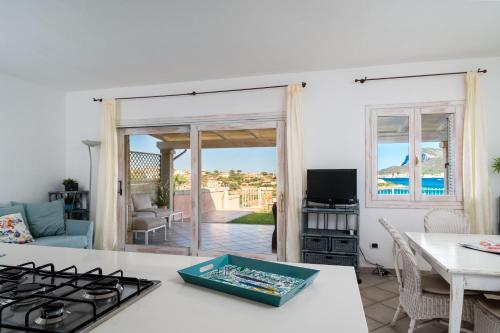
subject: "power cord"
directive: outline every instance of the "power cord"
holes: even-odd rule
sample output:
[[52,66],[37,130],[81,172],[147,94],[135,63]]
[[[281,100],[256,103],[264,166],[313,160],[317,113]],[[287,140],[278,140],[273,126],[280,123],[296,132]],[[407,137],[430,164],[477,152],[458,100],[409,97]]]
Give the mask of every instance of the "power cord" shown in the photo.
[[389,273],[384,267],[384,266],[377,263],[375,263],[367,259],[361,247],[360,246],[360,251],[365,262],[376,267],[374,269],[372,272],[372,274],[381,276],[385,276],[389,275]]

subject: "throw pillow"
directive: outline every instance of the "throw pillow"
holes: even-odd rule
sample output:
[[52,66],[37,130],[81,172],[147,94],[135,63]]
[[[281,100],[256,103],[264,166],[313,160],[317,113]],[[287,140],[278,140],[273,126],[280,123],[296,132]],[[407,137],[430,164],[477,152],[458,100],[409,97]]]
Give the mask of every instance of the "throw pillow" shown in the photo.
[[141,210],[153,208],[152,205],[151,199],[151,195],[148,193],[140,193],[136,194],[133,194],[132,197],[133,205],[135,210],[139,211]]
[[0,208],[0,216],[8,215],[12,214],[19,213],[21,214],[24,222],[26,223],[28,222],[26,212],[23,204],[12,204],[11,206],[7,206],[3,207]]
[[64,207],[64,200],[56,200],[56,201],[40,203],[24,203],[28,224],[31,233],[35,238],[65,234]]
[[21,214],[19,213],[13,214],[0,216],[0,242],[9,243],[14,243],[21,244],[33,242],[33,238],[26,225]]

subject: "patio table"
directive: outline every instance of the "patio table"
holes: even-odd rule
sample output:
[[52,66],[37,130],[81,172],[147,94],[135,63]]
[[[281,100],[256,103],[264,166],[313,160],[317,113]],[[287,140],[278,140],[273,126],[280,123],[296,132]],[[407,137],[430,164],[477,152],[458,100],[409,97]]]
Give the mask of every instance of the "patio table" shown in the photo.
[[462,247],[458,243],[468,243],[488,240],[500,243],[500,236],[496,235],[483,235],[413,232],[406,232],[410,246],[430,264],[450,285],[450,302],[449,325],[448,332],[456,333],[460,332],[464,289],[486,291],[500,291],[500,255],[478,251]]

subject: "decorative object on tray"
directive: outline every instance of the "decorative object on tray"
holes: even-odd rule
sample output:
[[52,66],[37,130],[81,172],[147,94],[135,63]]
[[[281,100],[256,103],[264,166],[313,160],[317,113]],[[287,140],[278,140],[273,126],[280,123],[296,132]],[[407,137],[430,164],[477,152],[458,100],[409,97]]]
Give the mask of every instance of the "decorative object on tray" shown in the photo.
[[15,213],[7,215],[0,216],[0,242],[9,243],[14,243],[21,244],[33,242],[33,238],[29,230],[26,225],[21,213]]
[[230,255],[224,255],[214,259],[177,271],[185,281],[191,283],[260,302],[275,306],[280,306],[289,300],[300,291],[312,283],[318,274],[318,270],[304,268],[259,260]]
[[479,242],[473,243],[459,243],[459,246],[460,245],[467,248],[479,251],[491,253],[500,255],[500,243],[486,240],[484,240]]

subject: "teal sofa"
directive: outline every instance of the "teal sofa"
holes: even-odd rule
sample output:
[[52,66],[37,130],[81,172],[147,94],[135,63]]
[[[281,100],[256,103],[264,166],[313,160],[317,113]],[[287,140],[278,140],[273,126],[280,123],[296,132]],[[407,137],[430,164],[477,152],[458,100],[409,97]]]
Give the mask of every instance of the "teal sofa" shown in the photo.
[[92,249],[93,243],[93,222],[85,220],[65,220],[65,233],[61,235],[45,236],[36,238],[32,245],[38,245],[62,247]]
[[31,203],[22,203],[12,202],[6,206],[0,206],[0,216],[9,214],[20,213],[34,239],[31,245],[37,245],[63,247],[88,249],[92,249],[93,243],[93,221],[64,219],[64,204],[62,200],[40,203],[35,204]]

